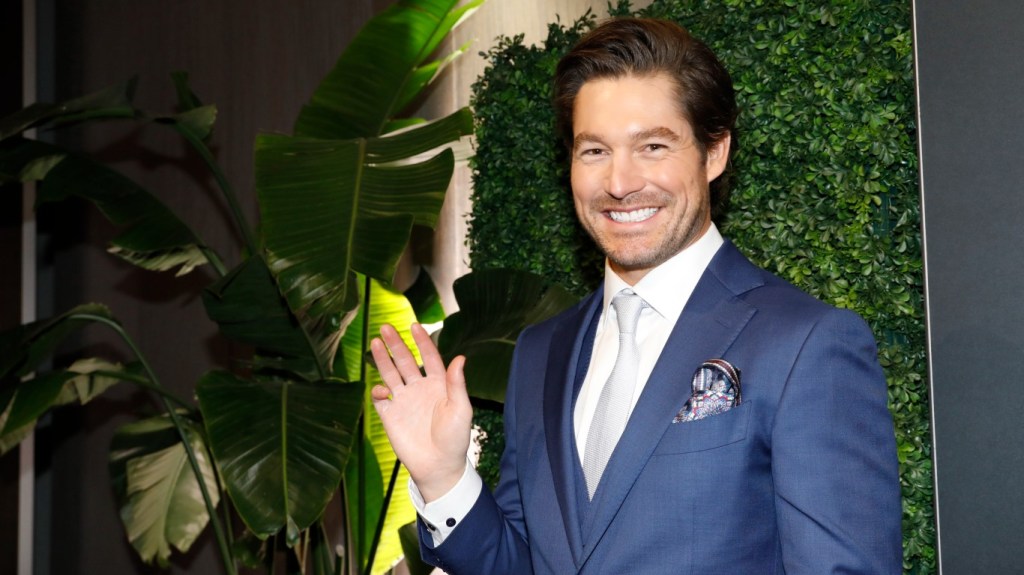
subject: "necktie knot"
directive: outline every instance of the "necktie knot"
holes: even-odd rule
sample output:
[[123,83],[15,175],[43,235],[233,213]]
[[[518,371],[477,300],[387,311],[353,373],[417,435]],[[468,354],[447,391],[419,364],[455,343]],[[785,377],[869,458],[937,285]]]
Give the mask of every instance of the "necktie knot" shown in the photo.
[[646,303],[640,296],[629,290],[623,290],[616,295],[611,304],[615,309],[620,333],[629,334],[635,334],[641,311]]

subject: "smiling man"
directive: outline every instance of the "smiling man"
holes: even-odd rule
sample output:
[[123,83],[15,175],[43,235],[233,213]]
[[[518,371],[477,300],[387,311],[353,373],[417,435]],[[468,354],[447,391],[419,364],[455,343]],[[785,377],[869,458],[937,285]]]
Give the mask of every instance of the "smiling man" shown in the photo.
[[719,232],[711,218],[725,200],[724,177],[733,148],[736,108],[730,76],[708,48],[674,23],[615,18],[586,35],[558,65],[555,104],[572,158],[571,183],[578,219],[607,257],[604,286],[568,312],[523,331],[517,346],[505,404],[506,442],[500,484],[492,495],[466,460],[471,414],[460,357],[446,368],[423,329],[412,326],[423,360],[423,373],[392,327],[385,327],[371,348],[386,385],[373,389],[374,403],[395,450],[413,477],[410,489],[420,512],[423,557],[454,575],[473,574],[894,574],[901,572],[901,513],[893,425],[886,406],[886,386],[870,331],[855,314],[830,307],[748,262]]

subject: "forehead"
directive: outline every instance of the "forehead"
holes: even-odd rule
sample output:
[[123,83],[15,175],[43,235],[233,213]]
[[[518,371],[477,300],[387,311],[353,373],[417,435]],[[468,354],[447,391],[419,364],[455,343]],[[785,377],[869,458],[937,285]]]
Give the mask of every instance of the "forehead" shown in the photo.
[[671,78],[664,74],[644,75],[629,75],[618,77],[603,77],[589,80],[582,85],[574,101],[573,114],[573,130],[574,136],[582,132],[593,133],[610,129],[619,130],[626,128],[643,130],[662,125],[678,131],[691,132],[690,125],[683,112],[679,92]]

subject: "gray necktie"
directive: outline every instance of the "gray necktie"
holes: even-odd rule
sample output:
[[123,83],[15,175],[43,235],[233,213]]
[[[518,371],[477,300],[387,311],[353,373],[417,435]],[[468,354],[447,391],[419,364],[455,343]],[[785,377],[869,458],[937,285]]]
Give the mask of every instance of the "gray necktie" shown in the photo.
[[642,298],[629,290],[623,290],[616,295],[612,302],[616,312],[619,330],[619,347],[612,373],[601,392],[586,442],[583,466],[589,497],[592,498],[609,459],[625,427],[630,412],[632,395],[635,387],[639,360],[639,351],[635,335],[640,313],[645,304]]

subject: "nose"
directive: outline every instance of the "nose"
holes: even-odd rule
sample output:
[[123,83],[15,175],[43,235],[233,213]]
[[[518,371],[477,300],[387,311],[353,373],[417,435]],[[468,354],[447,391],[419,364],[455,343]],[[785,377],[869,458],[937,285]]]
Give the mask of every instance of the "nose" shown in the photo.
[[644,182],[640,167],[633,157],[627,154],[613,156],[609,165],[606,184],[607,193],[615,198],[620,199],[643,188]]

